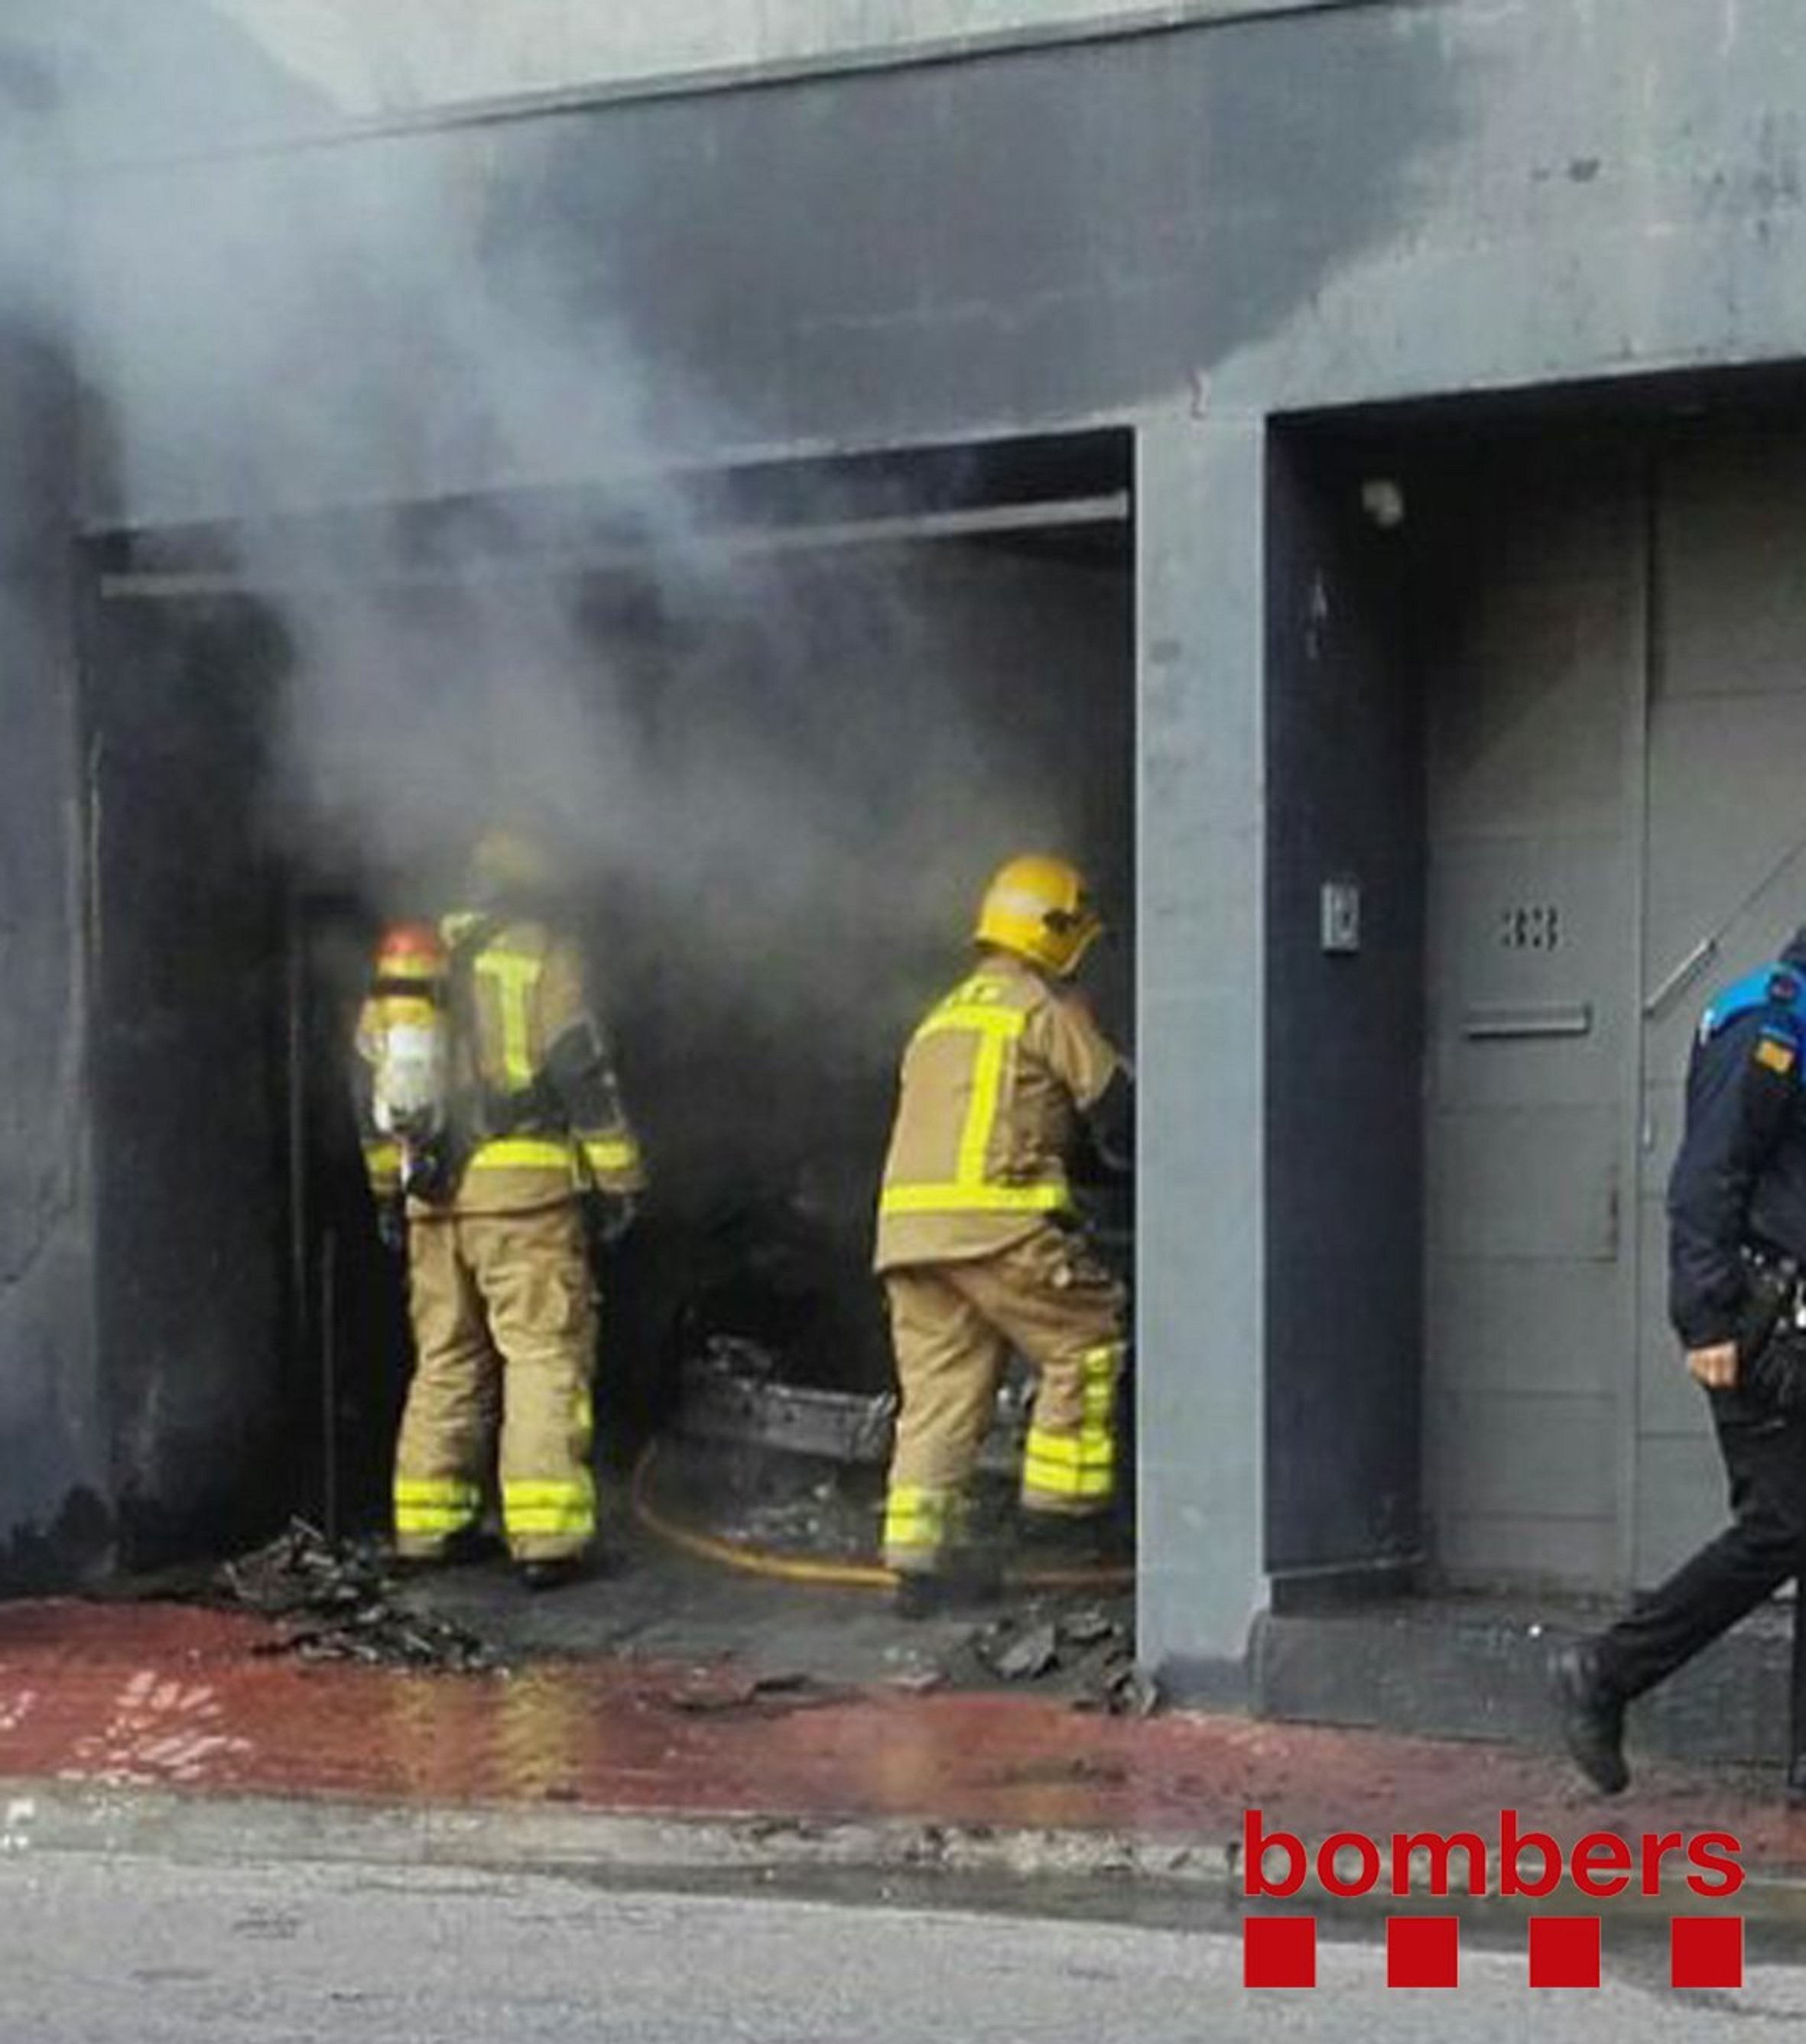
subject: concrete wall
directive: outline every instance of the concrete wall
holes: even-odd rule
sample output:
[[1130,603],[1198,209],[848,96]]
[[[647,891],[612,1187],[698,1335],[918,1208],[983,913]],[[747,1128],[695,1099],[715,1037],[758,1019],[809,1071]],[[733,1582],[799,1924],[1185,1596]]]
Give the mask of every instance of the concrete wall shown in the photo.
[[[1265,934],[1268,667],[1263,608],[1267,421],[1275,412],[1795,355],[1806,328],[1806,50],[1796,0],[1405,0],[1233,18],[1172,33],[486,125],[269,160],[143,174],[97,195],[82,254],[89,361],[121,406],[115,463],[85,478],[89,520],[164,520],[359,494],[410,496],[618,472],[645,455],[691,460],[993,436],[1099,421],[1132,425],[1139,444],[1142,1050],[1148,1105],[1142,1218],[1144,1640],[1155,1659],[1234,1654],[1263,1595]],[[434,263],[355,262],[310,283],[299,317],[291,275],[309,224],[367,220],[372,192],[403,225],[460,221],[496,301],[555,305],[558,336],[587,337],[588,394],[488,430],[483,392],[435,345]],[[332,113],[335,96],[260,40],[245,48],[291,95]],[[130,354],[114,344],[149,330],[169,345]],[[193,366],[179,345],[197,327],[213,337]],[[285,236],[223,230],[271,216]]]
[[[1522,0],[1514,5],[1355,6],[1089,46],[614,109],[307,154],[290,168],[176,167],[98,194],[83,258],[92,334],[141,341],[135,361],[97,361],[124,395],[137,513],[180,516],[280,490],[295,497],[593,475],[645,450],[715,462],[731,451],[907,441],[1140,416],[1166,405],[1222,416],[1790,353],[1806,315],[1805,164],[1793,108],[1806,59],[1787,0]],[[630,400],[639,432],[624,451],[619,404],[550,406],[498,436],[458,430],[458,413],[486,395],[439,363],[325,474],[306,455],[360,395],[372,346],[418,364],[443,354],[405,309],[443,279],[443,261],[393,261],[380,325],[361,278],[312,279],[303,307],[285,282],[311,237],[368,218],[375,190],[383,233],[479,236],[490,283],[507,302],[555,295],[557,317],[591,332],[598,386]],[[223,302],[232,330],[202,349],[190,386],[169,373],[170,336]],[[264,199],[292,223],[289,236],[258,237],[233,209]]]
[[283,643],[248,605],[213,605],[198,615],[113,604],[92,619],[87,635],[83,714],[89,759],[89,887],[94,939],[87,1076],[102,1158],[93,1199],[98,1283],[94,1347],[110,1449],[109,1494],[123,1562],[152,1566],[263,1534],[292,1501],[309,1413],[289,1397],[295,1307],[287,1265],[286,961],[276,865],[266,841],[264,766]]
[[[12,147],[43,110],[29,71],[0,71],[0,182],[9,195],[0,215],[0,1581],[25,1581],[102,1554],[109,1543],[107,1452],[92,1337],[89,1124],[83,1083],[86,1047],[83,770],[75,725],[73,608],[67,552],[75,448],[75,386],[55,322],[56,249],[67,240],[66,192],[25,178]],[[9,294],[5,279],[29,273],[35,290]]]
[[[1425,763],[1419,675],[1410,630],[1407,533],[1369,517],[1363,487],[1390,472],[1353,449],[1275,436],[1268,525],[1267,1144],[1267,1567],[1307,1595],[1363,1580],[1422,1554],[1423,1151]],[[1358,889],[1357,947],[1331,952],[1323,944],[1321,890],[1331,881]]]
[[345,0],[210,0],[214,12],[318,93],[335,117],[382,121],[547,97],[605,96],[739,76],[907,63],[1042,40],[1087,37],[1149,25],[1283,12],[1310,0],[680,0],[649,7],[615,4],[614,0],[384,0],[381,7]]

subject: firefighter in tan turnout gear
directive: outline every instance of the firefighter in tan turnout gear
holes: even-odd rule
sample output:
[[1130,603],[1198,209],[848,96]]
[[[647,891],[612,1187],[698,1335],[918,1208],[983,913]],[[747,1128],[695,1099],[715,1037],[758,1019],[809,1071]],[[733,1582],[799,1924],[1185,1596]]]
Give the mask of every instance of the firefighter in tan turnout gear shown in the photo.
[[884,1558],[899,1576],[899,1610],[919,1616],[992,1585],[965,1540],[965,1496],[1010,1350],[1018,1350],[1038,1373],[1019,1496],[1025,1533],[1103,1514],[1116,1490],[1115,1397],[1124,1358],[1125,1297],[1121,1285],[1091,1258],[1075,1228],[1067,1164],[1084,1118],[1099,1157],[1119,1173],[1130,1168],[1132,1116],[1129,1070],[1069,983],[1102,928],[1077,870],[1061,859],[1036,856],[1012,859],[986,890],[974,934],[980,955],[975,970],[926,1015],[908,1046],[880,1196],[875,1265],[886,1286],[901,1398],[884,1526]]
[[[416,941],[413,986],[379,976],[395,959],[387,947],[360,1026],[360,1049],[369,1072],[363,1119],[366,1162],[387,1240],[406,1243],[415,1363],[395,1458],[394,1521],[397,1558],[422,1566],[455,1557],[476,1532],[491,1454],[498,1462],[503,1526],[510,1553],[529,1587],[548,1588],[577,1573],[596,1531],[591,1391],[596,1329],[587,1235],[612,1240],[625,1230],[645,1181],[638,1147],[622,1106],[605,1037],[587,1003],[582,959],[552,911],[553,874],[543,854],[527,840],[500,831],[485,837],[473,860],[468,905],[441,920],[442,958],[437,965]],[[415,1078],[436,1061],[422,1037],[422,999],[437,988],[446,1089],[438,1127],[417,1101],[411,1127],[383,1104],[390,1066]],[[412,1058],[387,1059],[399,1016]]]

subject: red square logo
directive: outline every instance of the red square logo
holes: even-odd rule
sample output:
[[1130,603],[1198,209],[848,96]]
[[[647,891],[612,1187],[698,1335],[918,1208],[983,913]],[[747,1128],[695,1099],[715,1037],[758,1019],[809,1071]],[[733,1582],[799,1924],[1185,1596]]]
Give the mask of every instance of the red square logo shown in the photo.
[[1531,1917],[1528,1927],[1529,1983],[1532,1988],[1597,1988],[1600,1982],[1600,1919],[1596,1917],[1573,1917],[1541,1915]]
[[1743,1983],[1743,1919],[1733,1916],[1676,1917],[1671,1920],[1671,1984],[1677,1988],[1709,1989],[1740,1988]]
[[1393,1916],[1387,1920],[1387,1981],[1389,1988],[1452,1988],[1458,1985],[1459,1920],[1454,1916]]
[[1316,1922],[1313,1917],[1251,1916],[1243,1919],[1244,1987],[1265,1988],[1314,1988],[1316,1984]]

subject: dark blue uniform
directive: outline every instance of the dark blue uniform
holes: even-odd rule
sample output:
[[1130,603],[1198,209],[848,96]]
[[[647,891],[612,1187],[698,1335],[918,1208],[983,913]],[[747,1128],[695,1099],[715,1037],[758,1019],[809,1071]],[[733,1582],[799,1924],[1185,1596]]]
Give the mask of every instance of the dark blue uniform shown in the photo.
[[1746,1291],[1745,1247],[1757,1247],[1806,1262],[1806,1097],[1801,1085],[1803,1049],[1806,1049],[1806,946],[1796,941],[1781,960],[1727,990],[1705,1012],[1689,1068],[1685,1135],[1669,1183],[1671,1319],[1685,1346],[1691,1350],[1735,1339]]
[[[1775,964],[1723,993],[1705,1014],[1689,1066],[1685,1136],[1669,1184],[1670,1317],[1685,1347],[1698,1350],[1737,1339],[1749,1291],[1749,1253],[1806,1261],[1806,931]],[[1659,1681],[1806,1567],[1806,1414],[1779,1410],[1740,1379],[1736,1389],[1709,1391],[1715,1429],[1729,1480],[1733,1523],[1594,1644],[1596,1676],[1621,1700]],[[1806,1629],[1795,1625],[1793,1746],[1795,1777],[1806,1779]]]

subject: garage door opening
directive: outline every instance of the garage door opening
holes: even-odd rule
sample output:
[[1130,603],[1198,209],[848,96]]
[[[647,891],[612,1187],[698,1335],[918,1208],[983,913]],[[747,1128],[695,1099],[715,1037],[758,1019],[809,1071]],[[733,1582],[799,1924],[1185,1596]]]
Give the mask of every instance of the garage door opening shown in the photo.
[[[377,928],[444,901],[488,797],[516,820],[535,805],[561,855],[655,1184],[642,1223],[607,1273],[597,1416],[608,1485],[617,1493],[653,1436],[730,1432],[731,1533],[847,1543],[872,1559],[880,1422],[891,1380],[888,1335],[868,1266],[872,1209],[901,1048],[915,1020],[964,970],[973,901],[989,870],[1017,850],[1065,849],[1089,872],[1114,928],[1088,978],[1100,1020],[1133,1044],[1133,623],[1127,437],[1099,435],[661,482],[660,532],[625,501],[421,508],[264,532],[111,536],[97,548],[86,685],[94,782],[98,1063],[116,1145],[166,1196],[102,1193],[104,1254],[129,1277],[103,1345],[132,1412],[129,1563],[228,1544],[292,1510],[350,1533],[382,1527],[408,1348],[396,1274],[376,1243],[346,1101],[351,1032]],[[810,1513],[818,1466],[763,1457],[772,1447],[861,1466],[848,1516]],[[1129,1203],[1099,1198],[1092,1217],[1107,1253],[1126,1262]],[[345,672],[345,646],[390,650],[382,667]]]

